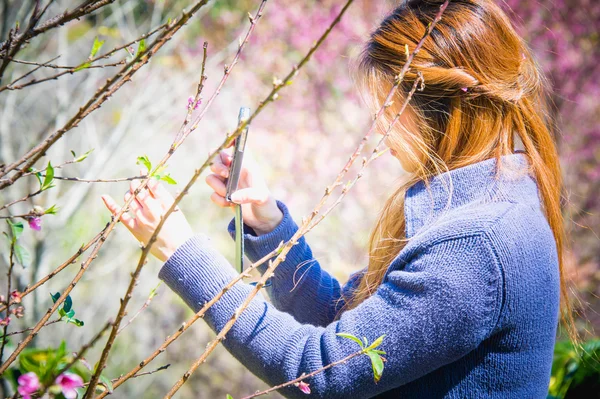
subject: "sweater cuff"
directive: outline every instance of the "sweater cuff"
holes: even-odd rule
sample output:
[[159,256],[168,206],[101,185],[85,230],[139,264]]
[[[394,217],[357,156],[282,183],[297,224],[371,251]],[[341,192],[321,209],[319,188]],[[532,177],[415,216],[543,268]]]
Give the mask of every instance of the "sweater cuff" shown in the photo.
[[[281,200],[276,200],[277,205],[283,214],[283,219],[271,232],[258,236],[256,232],[249,226],[243,223],[243,233],[245,254],[253,263],[261,259],[275,249],[281,241],[286,242],[291,239],[298,229],[298,226],[292,218],[286,205]],[[235,242],[235,217],[231,219],[227,228],[230,236]],[[266,270],[267,264],[266,262],[259,266],[259,271],[264,272],[261,267]]]
[[[159,278],[162,280],[196,312],[202,308],[204,304],[214,298],[232,280],[238,276],[230,262],[213,246],[209,237],[203,234],[197,234],[190,238],[173,253],[163,265],[159,273]],[[214,328],[225,323],[231,315],[223,309],[234,309],[241,299],[245,298],[252,289],[249,285],[240,280],[224,294],[217,304],[209,309],[205,316],[206,321]]]

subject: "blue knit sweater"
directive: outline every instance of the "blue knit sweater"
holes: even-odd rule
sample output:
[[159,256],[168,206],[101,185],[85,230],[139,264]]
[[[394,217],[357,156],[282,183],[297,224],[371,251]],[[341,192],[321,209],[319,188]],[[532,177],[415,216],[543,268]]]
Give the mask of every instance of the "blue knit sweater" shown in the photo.
[[[384,371],[380,381],[375,383],[369,357],[361,355],[307,379],[312,393],[307,396],[294,386],[279,390],[285,397],[293,398],[545,398],[549,382],[559,309],[559,279],[557,251],[551,230],[542,212],[536,181],[527,171],[527,157],[522,151],[502,157],[503,174],[498,181],[493,177],[496,160],[492,158],[434,176],[429,189],[421,181],[410,187],[405,196],[406,236],[411,239],[389,266],[382,284],[372,296],[334,321],[335,312],[343,305],[342,293],[349,296],[362,271],[353,274],[343,286],[314,259],[305,237],[301,238],[278,267],[267,290],[271,303],[259,293],[226,336],[223,345],[252,372],[270,385],[280,384],[320,368],[357,351],[358,344],[335,334],[341,331],[372,340],[386,333],[380,349],[387,351]],[[204,234],[198,234],[179,247],[160,270],[159,277],[196,312],[238,274],[233,267]],[[276,201],[285,217],[272,232],[259,236],[248,226],[244,226],[246,255],[253,263],[292,237],[298,228],[284,203]],[[206,314],[204,319],[215,332],[220,331],[254,287],[239,281]],[[235,237],[233,218],[227,228],[230,236]],[[199,344],[195,350],[200,354],[205,345]]]

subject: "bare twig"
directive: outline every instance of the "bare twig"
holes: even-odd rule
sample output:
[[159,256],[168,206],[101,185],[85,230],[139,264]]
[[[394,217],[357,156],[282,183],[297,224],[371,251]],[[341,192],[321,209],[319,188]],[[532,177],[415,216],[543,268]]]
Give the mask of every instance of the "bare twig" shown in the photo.
[[331,363],[319,369],[307,374],[305,374],[295,379],[279,385],[275,386],[263,391],[241,398],[242,399],[248,399],[264,395],[269,393],[280,389],[297,383],[307,378],[311,377],[324,371],[332,367],[345,363],[355,357],[365,353],[364,349],[349,355],[337,361]]
[[[33,327],[32,327],[19,331],[8,333],[4,336],[9,336],[21,334],[29,331],[33,330]],[[63,321],[62,319],[57,319],[50,321],[45,324],[44,327],[49,325],[57,323]]]
[[156,289],[157,288],[153,289],[151,293],[140,309],[134,314],[130,320],[126,323],[118,330],[117,335],[119,334],[138,317],[151,303],[153,299],[157,294],[156,293]]
[[39,69],[42,66],[35,68],[11,83],[7,85],[0,87],[0,92],[7,90],[19,90],[33,85],[38,84],[52,80],[55,80],[62,76],[69,74],[73,74],[79,71],[91,68],[98,68],[113,67],[126,64],[126,60],[122,60],[117,62],[108,64],[98,65],[92,65],[83,69],[78,69],[78,67],[72,67],[66,70],[47,77],[42,78],[38,79],[33,79],[23,84],[19,85],[15,85],[18,81]]

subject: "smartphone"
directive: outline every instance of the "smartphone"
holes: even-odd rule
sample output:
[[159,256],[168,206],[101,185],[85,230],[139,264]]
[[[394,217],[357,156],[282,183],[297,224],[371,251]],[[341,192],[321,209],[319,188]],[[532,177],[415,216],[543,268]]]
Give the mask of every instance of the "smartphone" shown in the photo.
[[[239,176],[242,167],[244,151],[248,133],[249,125],[248,124],[234,141],[234,149],[232,157],[232,161],[227,182],[226,196],[225,197],[228,202],[231,202],[231,194],[238,189]],[[246,107],[241,107],[239,111],[238,120],[238,126],[250,117],[250,108]]]
[[[239,176],[241,171],[245,146],[249,127],[248,124],[234,141],[234,151],[232,157],[232,162],[227,180],[226,193],[225,199],[231,203],[231,196],[238,188]],[[236,268],[239,273],[243,273],[244,240],[243,237],[243,226],[242,207],[239,203],[234,205],[235,211],[236,253],[235,258]],[[247,107],[241,107],[239,111],[238,120],[238,126],[244,121],[248,119],[250,115],[250,109]]]

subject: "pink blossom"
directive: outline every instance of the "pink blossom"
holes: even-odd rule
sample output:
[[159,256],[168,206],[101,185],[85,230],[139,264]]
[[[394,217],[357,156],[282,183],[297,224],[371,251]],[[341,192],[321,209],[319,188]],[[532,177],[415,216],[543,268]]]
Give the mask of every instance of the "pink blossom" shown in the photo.
[[309,384],[303,381],[300,381],[297,385],[300,390],[304,393],[306,394],[310,394],[311,392],[309,385]]
[[10,295],[12,304],[13,303],[21,303],[21,293],[16,290],[13,290]]
[[5,318],[4,319],[0,318],[0,326],[8,326],[11,320],[9,316],[8,316]]
[[59,375],[55,381],[62,389],[62,394],[68,399],[74,399],[77,397],[77,393],[76,388],[83,386],[83,382],[82,378],[78,375],[71,373],[64,373]]
[[[188,99],[188,110],[193,105],[195,97],[194,96],[190,96]],[[201,100],[200,98],[194,107],[194,110],[198,108],[201,102]]]
[[18,318],[22,318],[24,315],[23,310],[24,312],[24,307],[22,306],[18,306],[18,307],[11,309],[11,313],[12,313]]
[[468,88],[466,87],[462,87],[461,90],[465,92],[469,91],[468,90]]
[[29,227],[33,229],[33,230],[40,231],[41,229],[41,218],[39,217],[32,217],[28,219]]
[[40,387],[40,383],[37,375],[33,372],[29,372],[22,375],[17,379],[19,385],[17,390],[20,395],[22,395],[23,399],[31,399],[30,395],[36,392]]

